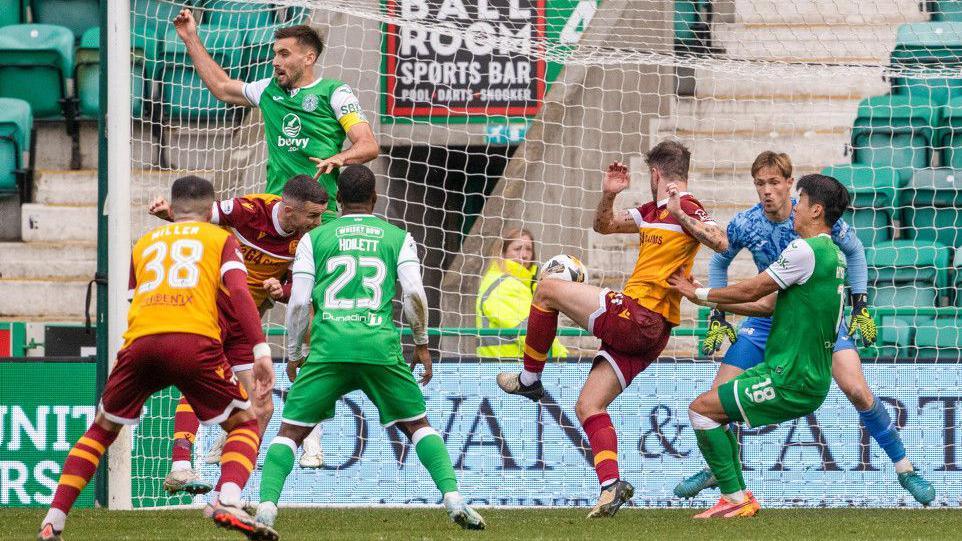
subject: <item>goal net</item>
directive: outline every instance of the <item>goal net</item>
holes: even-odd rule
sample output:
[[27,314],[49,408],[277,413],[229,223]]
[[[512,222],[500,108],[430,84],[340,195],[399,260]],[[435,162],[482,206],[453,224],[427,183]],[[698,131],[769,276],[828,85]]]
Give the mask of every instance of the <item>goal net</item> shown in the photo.
[[[590,450],[573,410],[598,342],[572,329],[560,338],[568,353],[544,371],[548,397],[539,405],[500,393],[493,379],[499,371],[519,369],[518,359],[478,359],[477,347],[504,342],[476,312],[480,281],[496,257],[503,231],[522,226],[534,235],[539,260],[564,252],[585,261],[591,285],[620,289],[635,264],[638,235],[598,235],[591,226],[604,168],[615,159],[630,164],[632,184],[615,202],[620,209],[652,200],[643,152],[662,139],[677,138],[692,150],[690,190],[722,225],[759,201],[750,171],[755,156],[766,150],[786,152],[794,164],[794,177],[824,171],[847,184],[854,208],[844,216],[866,248],[870,308],[880,328],[878,344],[861,350],[867,380],[900,429],[909,457],[937,487],[939,505],[958,505],[962,491],[955,414],[962,378],[955,270],[962,235],[956,167],[962,172],[962,146],[954,141],[955,127],[962,127],[962,26],[958,2],[793,0],[337,0],[280,0],[271,4],[200,0],[191,3],[207,50],[232,78],[250,81],[270,77],[274,29],[307,22],[320,32],[326,44],[316,69],[321,77],[343,80],[356,92],[378,139],[382,154],[369,165],[378,176],[378,213],[411,232],[420,245],[436,361],[434,380],[424,388],[429,418],[445,439],[465,495],[476,502],[497,505],[587,505],[598,493]],[[141,234],[159,222],[142,211],[151,197],[168,193],[171,180],[186,173],[210,177],[223,198],[264,191],[266,154],[260,111],[221,104],[204,88],[170,22],[184,2],[132,0],[132,233]],[[847,397],[834,385],[821,410],[793,423],[740,431],[747,483],[768,506],[900,506],[915,502],[898,486],[891,461],[869,437]],[[639,376],[609,410],[619,434],[621,474],[638,488],[633,504],[648,506],[707,505],[714,494],[683,503],[671,494],[675,483],[704,466],[685,412],[690,401],[710,386],[718,365],[697,352],[707,316],[688,302],[661,360]],[[288,505],[437,503],[440,497],[400,431],[379,427],[376,409],[358,392],[342,399],[322,438],[327,465],[321,470],[294,469],[281,498]],[[165,496],[160,483],[168,471],[176,391],[154,396],[133,436],[131,472],[112,472],[112,483],[130,483],[135,508],[189,504],[190,498]],[[218,469],[201,460],[220,433],[202,428],[194,461],[206,479],[215,481]],[[274,417],[263,442],[276,434],[289,382],[278,364]],[[277,358],[284,352],[282,305],[265,316]],[[758,272],[747,249],[729,267],[730,283]],[[693,272],[705,283],[711,251],[702,247]]]

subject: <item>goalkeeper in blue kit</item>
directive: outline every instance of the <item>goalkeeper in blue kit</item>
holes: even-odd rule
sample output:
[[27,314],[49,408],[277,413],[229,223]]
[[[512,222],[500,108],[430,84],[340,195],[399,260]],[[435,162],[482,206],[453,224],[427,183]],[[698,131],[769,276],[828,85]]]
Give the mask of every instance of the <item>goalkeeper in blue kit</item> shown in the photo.
[[[864,377],[854,339],[856,333],[861,335],[864,345],[871,345],[878,331],[867,309],[867,267],[862,244],[845,221],[840,218],[832,228],[832,239],[844,255],[847,263],[852,316],[849,322],[840,326],[832,357],[832,376],[858,412],[861,422],[893,463],[900,483],[918,502],[927,505],[935,499],[935,491],[931,484],[916,471],[908,458],[899,433],[882,402],[871,391]],[[788,245],[798,237],[794,227],[796,201],[790,196],[793,185],[791,161],[787,155],[766,151],[758,156],[752,166],[752,175],[760,201],[757,205],[734,216],[727,228],[728,250],[713,255],[709,265],[709,287],[726,287],[728,267],[740,250],[747,247],[760,272],[771,265]],[[721,311],[713,310],[703,351],[707,356],[716,352],[727,337],[733,342],[721,362],[712,387],[715,389],[762,362],[772,323],[771,317],[747,317],[737,333]],[[678,483],[674,492],[678,497],[691,498],[704,489],[717,486],[716,477],[707,468]]]

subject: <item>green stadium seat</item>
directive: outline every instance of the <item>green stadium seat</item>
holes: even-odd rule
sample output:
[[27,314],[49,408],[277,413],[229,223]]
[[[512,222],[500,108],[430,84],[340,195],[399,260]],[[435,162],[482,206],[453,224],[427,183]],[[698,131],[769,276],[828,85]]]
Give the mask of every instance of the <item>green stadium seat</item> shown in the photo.
[[885,357],[905,357],[909,355],[914,336],[914,327],[910,318],[905,318],[889,316],[883,316],[880,321],[881,325],[879,330],[878,355]]
[[928,9],[932,14],[932,21],[949,22],[962,22],[962,1],[956,0],[929,0],[929,5]]
[[944,125],[938,146],[941,152],[941,165],[958,169],[962,169],[962,97],[957,98],[953,98],[943,110],[943,119]]
[[31,11],[34,23],[56,25],[66,27],[73,33],[75,41],[79,41],[84,33],[90,28],[99,26],[100,20],[100,9],[98,0],[30,0]]
[[[920,69],[928,67],[939,69],[962,67],[962,23],[948,22],[905,23],[898,28],[896,45],[891,55],[891,65],[895,68]],[[962,95],[962,78],[930,78],[901,76],[891,78],[892,92],[899,95],[908,94],[920,97],[941,105],[947,103],[951,97]]]
[[[166,36],[161,57],[163,61],[159,66],[159,73],[163,114],[168,120],[191,121],[213,119],[223,119],[240,111],[238,107],[228,105],[218,100],[211,94],[195,71],[183,43],[176,35],[175,31],[172,27]],[[242,79],[243,71],[242,56],[244,37],[241,33],[231,30],[201,25],[198,30],[201,39],[210,54],[232,79]]]
[[[96,27],[85,32],[77,49],[75,59],[74,81],[79,105],[79,111],[82,116],[95,119],[99,115],[100,65],[99,51],[100,41],[100,29]],[[135,56],[135,64],[132,68],[132,113],[134,117],[140,117],[143,109],[144,83],[141,59]]]
[[710,32],[711,6],[709,0],[674,0],[674,44],[676,52],[695,54],[708,52],[710,47]]
[[893,240],[880,242],[866,247],[865,253],[868,267],[869,305],[880,308],[935,307],[940,297],[947,295],[949,283],[949,247],[934,241]]
[[65,27],[37,24],[0,27],[0,97],[9,97],[22,99],[30,103],[35,118],[44,119],[56,118],[65,114],[65,100],[67,96],[67,80],[73,72],[74,58],[74,35]]
[[200,24],[229,28],[234,28],[248,30],[269,27],[275,25],[278,19],[279,8],[272,4],[256,2],[246,2],[223,0],[201,0],[196,6],[205,11]]
[[242,55],[242,65],[246,68],[245,81],[253,81],[269,77],[273,75],[273,51],[274,33],[277,27],[260,28],[246,32]]
[[852,164],[845,164],[828,167],[822,170],[822,174],[834,177],[848,189],[851,199],[850,208],[842,217],[853,229],[864,245],[874,245],[875,243],[892,239],[892,224],[897,190],[901,181],[899,173],[891,168]]
[[131,25],[132,43],[135,50],[135,55],[139,56],[143,65],[144,77],[151,78],[156,78],[157,60],[164,41],[167,36],[169,30],[173,28],[172,22],[184,5],[191,5],[188,1],[173,2],[158,0],[131,0]]
[[935,318],[926,324],[919,326],[915,331],[914,341],[916,348],[916,357],[922,359],[936,359],[944,361],[959,361],[962,357],[962,316],[956,314],[956,317],[942,316]]
[[310,8],[297,6],[288,7],[285,19],[285,25],[309,24],[312,10]]
[[914,169],[928,167],[931,163],[933,152],[932,148],[939,139],[939,129],[942,124],[941,107],[914,96],[883,95],[865,99],[859,105],[851,136],[852,163],[898,169],[902,182],[908,182]]
[[903,210],[902,225],[903,237],[910,239],[933,240],[948,246],[957,247],[962,246],[962,211],[959,207],[962,203],[962,169],[940,168],[927,168],[916,171],[907,187],[901,192],[900,199]]
[[29,103],[22,100],[10,98],[0,98],[0,195],[9,195],[25,189],[26,169],[23,159],[24,152],[31,149],[33,119]]
[[953,286],[954,292],[953,297],[955,306],[962,307],[962,250],[956,250],[953,265],[954,282]]
[[23,0],[0,0],[0,27],[10,25],[26,23],[26,7]]

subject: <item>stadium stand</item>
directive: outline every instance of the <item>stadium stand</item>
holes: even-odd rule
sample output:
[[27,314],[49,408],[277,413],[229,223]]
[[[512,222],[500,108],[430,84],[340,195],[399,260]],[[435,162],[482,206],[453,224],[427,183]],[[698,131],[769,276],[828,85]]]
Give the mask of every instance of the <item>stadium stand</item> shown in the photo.
[[[962,67],[962,23],[948,22],[926,22],[906,24],[899,27],[896,45],[890,56],[892,67],[905,68],[932,68],[943,69]],[[927,99],[937,105],[944,105],[953,97],[962,94],[962,78],[932,78],[892,77],[892,92],[899,95],[908,94]]]
[[84,33],[91,28],[99,26],[100,9],[98,0],[30,0],[30,7],[32,16],[35,23],[61,26],[67,28],[73,33],[75,41],[79,42]]
[[914,174],[910,183],[901,193],[901,198],[903,233],[902,238],[937,241],[949,247],[958,248],[962,245],[962,212],[958,209],[962,201],[962,189],[956,182],[962,182],[962,171],[949,168],[928,168],[917,170]]
[[30,146],[33,140],[32,131],[33,120],[29,102],[12,98],[0,98],[0,197],[19,193],[23,201],[29,199],[29,189],[32,182],[31,167],[23,161],[24,153],[30,150],[30,158],[35,155]]
[[900,177],[897,171],[893,168],[854,164],[831,166],[822,170],[822,174],[835,177],[848,188],[851,198],[851,208],[842,216],[854,229],[856,234],[865,246],[893,239],[894,209],[897,202],[897,191],[900,186]]
[[242,30],[261,28],[277,24],[279,10],[284,9],[274,7],[270,4],[254,2],[242,2],[223,0],[206,0],[197,3],[197,8],[204,10],[200,24],[224,28],[230,28]]
[[865,99],[860,103],[851,133],[852,163],[888,167],[898,170],[904,183],[911,178],[913,169],[931,165],[933,150],[938,140],[939,129],[942,124],[942,108],[925,98],[909,95],[883,95]]
[[0,27],[26,22],[26,7],[23,0],[0,0]]

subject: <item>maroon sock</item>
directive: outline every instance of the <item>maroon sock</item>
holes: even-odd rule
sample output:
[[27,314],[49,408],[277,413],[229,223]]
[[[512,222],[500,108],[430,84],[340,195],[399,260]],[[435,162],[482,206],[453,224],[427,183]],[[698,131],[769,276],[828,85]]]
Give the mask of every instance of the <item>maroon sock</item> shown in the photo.
[[608,483],[619,478],[617,443],[617,434],[607,413],[601,413],[590,416],[583,423],[583,427],[588,437],[594,457],[594,466],[599,479],[599,483],[603,486]]
[[256,463],[260,442],[260,435],[256,419],[252,419],[238,425],[229,432],[221,456],[221,475],[216,486],[219,491],[224,483],[233,483],[243,489]]
[[530,372],[541,373],[544,369],[546,359],[551,346],[556,336],[559,313],[555,310],[547,310],[532,304],[530,308],[524,347],[523,359],[524,369]]
[[69,453],[64,465],[52,502],[50,506],[65,513],[69,512],[80,493],[94,475],[102,455],[115,439],[117,434],[109,431],[94,423],[76,443]]
[[176,408],[174,419],[174,425],[172,461],[191,461],[193,447],[199,427],[199,421],[191,406],[187,402],[185,398],[182,397]]

